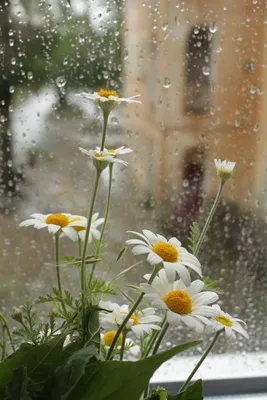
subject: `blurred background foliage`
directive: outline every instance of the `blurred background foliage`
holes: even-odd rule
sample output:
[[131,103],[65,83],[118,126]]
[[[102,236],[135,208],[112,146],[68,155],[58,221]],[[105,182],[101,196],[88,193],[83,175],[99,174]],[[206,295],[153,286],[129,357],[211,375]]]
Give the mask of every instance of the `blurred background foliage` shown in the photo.
[[1,121],[1,186],[3,191],[7,193],[16,192],[16,180],[22,178],[13,170],[12,137],[9,131],[10,125],[10,109],[12,108],[13,96],[18,87],[25,86],[33,91],[39,89],[46,84],[56,84],[59,93],[58,100],[60,104],[65,103],[65,83],[68,82],[68,89],[88,89],[95,90],[101,86],[113,88],[117,90],[121,87],[122,67],[122,18],[123,0],[110,1],[109,13],[114,14],[113,24],[99,25],[98,29],[94,29],[91,20],[89,2],[85,4],[85,13],[75,14],[66,0],[56,0],[53,5],[46,1],[24,0],[13,5],[12,1],[0,0],[0,23],[1,27],[0,42],[1,65],[0,84],[0,91],[1,103],[0,107]]

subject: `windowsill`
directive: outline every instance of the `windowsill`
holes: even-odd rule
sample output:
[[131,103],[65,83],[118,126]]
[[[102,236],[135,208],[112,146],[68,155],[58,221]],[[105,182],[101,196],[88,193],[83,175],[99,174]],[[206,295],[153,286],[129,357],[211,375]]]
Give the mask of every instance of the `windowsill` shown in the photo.
[[[237,354],[224,354],[208,356],[196,374],[194,379],[212,380],[215,379],[231,379],[258,377],[267,377],[267,352],[262,353],[247,353],[243,355]],[[178,357],[167,362],[153,375],[151,382],[167,382],[184,381],[188,376],[202,355],[198,357]]]
[[[266,371],[267,361],[267,352],[263,353],[231,354],[213,355],[206,359],[192,380],[203,379],[203,386],[205,399],[210,400],[224,400],[247,399],[251,400],[255,393],[255,399],[263,393],[267,392],[267,375]],[[165,363],[154,375],[151,380],[151,386],[162,386],[166,388],[169,393],[175,393],[186,379],[198,361],[201,356],[197,357],[178,357]],[[267,399],[266,393],[263,398]],[[244,397],[250,393],[249,397]],[[262,400],[262,396],[257,399]],[[215,396],[226,396],[224,397],[217,397]]]

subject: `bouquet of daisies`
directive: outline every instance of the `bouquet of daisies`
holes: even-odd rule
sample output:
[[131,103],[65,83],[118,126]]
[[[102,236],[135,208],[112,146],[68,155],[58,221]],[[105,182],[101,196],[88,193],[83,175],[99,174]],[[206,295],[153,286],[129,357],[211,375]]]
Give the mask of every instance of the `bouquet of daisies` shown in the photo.
[[[18,324],[17,329],[11,331],[5,317],[0,314],[2,330],[0,376],[0,398],[4,400],[93,400],[186,399],[199,400],[203,398],[201,380],[191,383],[195,373],[221,335],[236,340],[236,333],[248,339],[244,322],[221,310],[217,303],[218,295],[203,278],[205,274],[197,257],[225,184],[232,175],[235,163],[215,160],[219,183],[218,192],[211,210],[202,229],[196,223],[192,224],[189,235],[190,247],[188,251],[176,237],[168,238],[145,229],[140,232],[128,231],[126,244],[137,258],[145,264],[143,282],[138,286],[132,286],[134,297],[114,284],[129,271],[130,266],[111,281],[101,280],[96,272],[103,261],[102,252],[110,206],[113,168],[115,163],[128,164],[122,157],[133,151],[128,148],[108,149],[106,137],[109,116],[120,103],[140,103],[136,96],[129,98],[120,98],[115,91],[101,90],[95,94],[80,93],[82,97],[96,102],[103,112],[103,131],[101,144],[93,150],[80,149],[82,153],[90,159],[95,168],[95,178],[89,202],[87,217],[61,212],[46,215],[35,213],[21,223],[21,227],[47,228],[53,239],[55,250],[55,286],[48,295],[40,297],[32,304],[28,303],[21,307],[13,308],[12,317]],[[150,392],[149,381],[156,370],[166,361],[180,353],[199,344],[204,335],[211,335],[210,344],[188,378],[175,394],[168,394],[164,388],[157,388]],[[169,327],[175,327],[183,323],[187,329],[196,331],[201,340],[184,343],[173,343],[172,349],[161,351]],[[80,282],[79,296],[75,298],[61,280],[61,266],[64,261],[75,266]],[[109,168],[109,186],[104,217],[99,218],[95,210],[98,187],[102,171]],[[77,243],[77,256],[60,257],[61,240],[64,236]],[[45,322],[38,320],[38,308],[42,307],[48,302],[49,313]],[[116,294],[123,294],[125,301],[118,305],[114,300]],[[118,262],[123,256],[125,247],[118,255]]]

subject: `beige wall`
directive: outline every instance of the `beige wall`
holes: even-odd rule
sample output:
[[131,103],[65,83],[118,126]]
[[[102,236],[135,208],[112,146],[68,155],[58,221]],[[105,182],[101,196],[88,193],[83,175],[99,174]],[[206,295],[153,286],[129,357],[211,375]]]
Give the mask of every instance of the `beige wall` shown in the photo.
[[[206,170],[204,188],[207,193],[214,194],[217,184],[213,163],[214,158],[234,160],[238,163],[235,173],[235,178],[226,189],[225,194],[245,203],[253,196],[259,197],[263,193],[267,122],[264,110],[266,98],[262,93],[267,81],[264,65],[264,22],[266,15],[265,1],[258,1],[254,6],[251,0],[221,0],[185,1],[184,10],[175,6],[180,2],[173,0],[155,1],[148,2],[128,0],[126,15],[127,36],[125,45],[128,52],[128,59],[126,64],[125,95],[131,95],[137,92],[141,94],[143,105],[130,112],[126,122],[131,131],[126,141],[136,149],[135,175],[145,194],[152,192],[158,200],[167,198],[179,190],[182,184],[184,159],[187,150],[197,145],[202,146],[206,156]],[[211,83],[213,105],[210,113],[202,116],[186,115],[184,107],[185,75],[185,58],[188,36],[194,25],[199,24],[214,25],[216,23],[219,29],[210,35],[213,45]],[[249,63],[251,71],[245,71]],[[170,81],[170,87],[164,87]]]

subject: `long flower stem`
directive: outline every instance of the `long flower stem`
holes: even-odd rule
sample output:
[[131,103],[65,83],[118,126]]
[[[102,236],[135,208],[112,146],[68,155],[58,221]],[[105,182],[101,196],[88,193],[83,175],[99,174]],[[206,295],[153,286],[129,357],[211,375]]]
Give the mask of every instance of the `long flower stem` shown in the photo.
[[[145,352],[142,358],[146,358],[149,354],[155,343],[160,332],[160,330],[155,330],[152,335],[149,343],[148,344],[147,350]],[[166,316],[165,316],[162,322],[161,328],[162,327],[163,327],[166,321]]]
[[122,362],[123,358],[124,352],[126,340],[126,332],[123,332],[122,335],[122,342],[120,352],[120,359]]
[[[119,337],[124,328],[134,312],[137,308],[141,302],[145,294],[145,293],[142,292],[139,296],[138,298],[127,315],[118,329],[111,345],[108,352],[106,360],[110,360],[113,351]],[[156,276],[159,270],[163,267],[161,263],[154,267],[154,270],[147,284],[151,284]]]
[[2,326],[5,328],[10,342],[11,347],[14,353],[16,351],[14,343],[12,337],[12,335],[9,328],[7,321],[4,316],[0,313],[0,318]]
[[82,300],[83,318],[85,324],[86,314],[86,300],[85,302],[86,294],[86,257],[90,231],[93,213],[96,196],[101,172],[99,169],[96,169],[96,174],[92,192],[90,204],[88,210],[87,224],[85,237],[81,261],[81,286]]
[[103,131],[102,135],[101,150],[102,152],[104,149],[106,136],[107,126],[108,122],[109,112],[105,111],[103,111]]
[[[163,325],[159,335],[154,349],[153,350],[152,355],[155,355],[157,352],[163,338],[169,326],[169,323],[165,320],[164,324]],[[146,398],[148,394],[149,390],[149,384],[148,384],[144,392],[144,398]]]
[[[102,226],[100,235],[99,240],[99,245],[97,249],[97,251],[95,255],[95,257],[97,260],[99,255],[101,243],[103,238],[109,214],[110,205],[111,195],[112,182],[113,172],[113,166],[112,162],[109,166],[109,182],[107,199],[103,225]],[[92,268],[89,280],[89,286],[92,281],[96,265],[96,263],[94,263],[92,267]]]
[[2,362],[5,358],[7,353],[6,352],[6,328],[3,324],[2,326],[2,334],[3,338],[2,351]]
[[[55,261],[56,267],[57,281],[58,289],[60,293],[61,297],[63,296],[62,291],[61,281],[60,272],[59,251],[59,236],[58,232],[55,236]],[[62,299],[61,301],[62,308],[66,313],[66,311],[65,305]]]
[[82,242],[79,236],[78,239],[78,257],[81,258],[82,252]]
[[222,331],[218,331],[215,335],[212,341],[195,367],[185,382],[180,389],[178,393],[180,393],[184,390],[185,390],[188,385],[195,374],[199,368],[206,358],[209,353],[212,349],[216,342],[221,332]]
[[156,354],[158,350],[162,340],[165,335],[166,332],[169,327],[169,324],[166,320],[161,330],[158,338],[156,342],[156,344],[153,350],[152,355]]
[[217,208],[220,196],[222,192],[223,187],[225,182],[223,181],[221,181],[220,185],[217,192],[216,197],[215,199],[212,207],[206,221],[199,238],[194,252],[194,255],[198,256],[197,255],[200,249],[202,243],[209,227],[215,212]]

